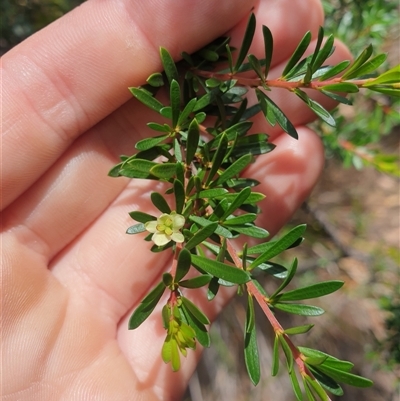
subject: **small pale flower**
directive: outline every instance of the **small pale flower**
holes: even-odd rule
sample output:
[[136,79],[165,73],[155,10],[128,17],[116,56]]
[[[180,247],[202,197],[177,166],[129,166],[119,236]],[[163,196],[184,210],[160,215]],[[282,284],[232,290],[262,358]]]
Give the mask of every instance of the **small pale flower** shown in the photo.
[[146,222],[145,225],[146,230],[153,234],[152,239],[157,246],[161,246],[165,245],[171,241],[171,240],[178,243],[182,243],[184,241],[184,237],[180,230],[185,224],[185,218],[181,215],[173,211],[169,214],[163,214],[156,220]]

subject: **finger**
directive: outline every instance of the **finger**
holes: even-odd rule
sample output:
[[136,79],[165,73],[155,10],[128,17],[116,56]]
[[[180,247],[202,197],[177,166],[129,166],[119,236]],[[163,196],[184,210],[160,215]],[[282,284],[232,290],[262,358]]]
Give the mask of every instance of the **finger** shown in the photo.
[[211,0],[192,1],[189,8],[186,1],[148,1],[144,2],[127,0],[109,2],[90,0],[25,41],[2,57],[3,143],[3,154],[8,158],[3,167],[2,201],[4,208],[37,179],[59,156],[72,141],[127,100],[130,96],[127,87],[141,84],[149,74],[161,68],[158,52],[159,46],[166,46],[177,59],[181,51],[192,51],[220,35],[237,22],[251,9],[251,2],[242,0],[224,0],[216,2]]

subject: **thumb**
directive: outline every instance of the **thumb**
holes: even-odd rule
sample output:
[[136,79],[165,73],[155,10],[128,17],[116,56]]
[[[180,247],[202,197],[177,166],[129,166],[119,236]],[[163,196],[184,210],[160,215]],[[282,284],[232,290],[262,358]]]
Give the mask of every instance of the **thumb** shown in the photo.
[[34,182],[59,156],[74,139],[112,112],[131,97],[126,87],[141,85],[149,74],[160,69],[159,46],[166,47],[176,59],[183,50],[191,52],[219,36],[232,27],[250,11],[253,1],[245,0],[185,0],[147,1],[133,0],[103,1],[89,0],[22,43],[3,56],[2,86],[4,125],[3,153],[13,155],[4,167],[3,202],[4,208]]

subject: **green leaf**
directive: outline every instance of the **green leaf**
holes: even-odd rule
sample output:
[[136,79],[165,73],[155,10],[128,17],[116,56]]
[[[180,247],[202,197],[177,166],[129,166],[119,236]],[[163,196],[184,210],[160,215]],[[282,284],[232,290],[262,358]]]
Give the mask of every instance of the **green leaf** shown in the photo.
[[275,303],[274,307],[285,312],[302,316],[318,316],[323,314],[324,310],[321,308],[315,306],[299,304],[283,303]]
[[228,180],[240,174],[241,170],[242,171],[252,162],[253,158],[251,154],[247,154],[242,156],[228,167],[211,185],[212,186],[217,186],[221,185],[227,181]]
[[187,324],[195,331],[197,341],[204,347],[210,347],[210,337],[208,332],[204,324],[199,321],[190,313],[186,307],[182,303],[182,305],[179,309],[181,313],[182,319]]
[[134,225],[128,228],[126,232],[128,234],[135,234],[140,233],[146,231],[145,227],[143,223],[139,223],[139,224]]
[[205,325],[211,324],[210,323],[210,322],[206,315],[193,303],[188,299],[185,297],[181,297],[182,302],[187,311],[195,318],[200,322]]
[[320,92],[329,97],[333,99],[338,102],[348,105],[352,105],[353,104],[352,100],[339,95],[338,94],[327,91],[321,89]]
[[168,180],[176,176],[176,169],[177,165],[174,163],[157,163],[155,166],[150,169],[150,173],[159,178],[163,179]]
[[[192,255],[192,264],[201,269],[214,276],[230,282],[237,284],[243,284],[249,281],[251,277],[247,272],[238,268],[204,257],[196,255]],[[210,226],[202,228],[204,229],[210,227]]]
[[180,101],[181,103],[180,94],[180,87],[178,82],[174,79],[171,81],[170,88],[170,104],[172,115],[172,126],[174,129],[177,125],[180,114]]
[[[265,262],[270,259],[279,254],[288,248],[297,240],[302,236],[306,229],[306,225],[299,225],[291,230],[285,235],[278,240],[273,242],[275,243],[264,252],[251,264],[251,268],[254,268],[261,263]],[[251,247],[248,251],[250,255],[253,250]]]
[[151,200],[155,207],[159,209],[162,213],[167,213],[167,214],[171,213],[171,210],[167,202],[163,196],[160,193],[156,192],[152,192],[151,195]]
[[298,263],[296,258],[295,257],[289,269],[288,270],[287,276],[278,288],[271,297],[272,299],[282,290],[290,283],[294,276],[297,270]]
[[141,223],[145,223],[149,221],[156,220],[157,220],[157,218],[153,216],[143,212],[137,211],[133,211],[129,213],[129,214],[131,218]]
[[212,277],[212,276],[207,274],[203,274],[203,275],[198,276],[191,279],[180,281],[179,284],[181,287],[188,288],[198,288],[202,287],[206,285],[211,281]]
[[196,233],[187,243],[185,247],[185,248],[189,250],[193,248],[211,236],[215,231],[218,225],[218,223],[212,223],[206,226],[205,226]]
[[149,178],[154,177],[150,172],[151,168],[156,165],[156,163],[148,160],[140,159],[134,159],[123,164],[118,174],[128,177],[133,178]]
[[365,87],[383,84],[400,83],[400,65],[398,65],[383,73],[375,79],[371,80],[366,83],[362,85]]
[[254,303],[252,295],[248,293],[248,300],[246,316],[245,333],[250,333],[255,327],[255,318]]
[[312,324],[308,324],[306,325],[298,326],[287,329],[284,330],[285,334],[292,335],[303,334],[308,332],[314,325]]
[[162,47],[160,47],[160,55],[163,66],[169,82],[170,83],[174,80],[178,81],[179,77],[177,69],[174,61],[168,50]]
[[372,386],[373,382],[369,379],[353,374],[348,372],[333,368],[324,364],[318,366],[318,369],[336,381],[354,386],[363,388]]
[[396,97],[400,97],[400,88],[393,88],[381,86],[369,86],[368,89],[373,91],[381,93],[389,96]]
[[256,73],[261,80],[264,81],[264,76],[260,62],[256,56],[252,54],[249,54],[248,57],[249,62],[252,68]]
[[341,78],[343,79],[341,80],[350,79],[353,77],[353,73],[357,71],[357,69],[363,65],[370,57],[372,55],[373,49],[372,45],[370,44],[367,48],[362,51],[360,55],[356,58],[350,67]]
[[251,14],[248,21],[248,22],[243,38],[243,40],[241,46],[236,63],[234,69],[234,71],[238,71],[238,70],[242,64],[248,52],[254,36],[256,24],[256,20],[255,16],[252,12]]
[[228,141],[231,141],[235,139],[235,137],[241,137],[245,135],[249,130],[252,127],[253,123],[249,121],[241,121],[231,126],[224,131],[224,132],[227,137]]
[[329,401],[329,397],[319,383],[314,379],[308,376],[304,376],[306,381],[311,387],[319,397],[321,401]]
[[[190,220],[204,227],[214,223],[206,218],[205,218],[197,216],[190,216]],[[231,232],[227,229],[220,225],[219,224],[215,230],[215,234],[228,238],[232,238],[234,237]]]
[[314,298],[318,298],[332,293],[336,291],[342,287],[344,283],[343,281],[334,280],[320,283],[297,289],[281,294],[276,297],[279,301],[294,301]]
[[273,49],[273,38],[272,34],[270,30],[267,26],[263,25],[262,28],[264,42],[265,58],[264,77],[267,78],[270,68],[272,59]]
[[319,81],[324,81],[334,77],[343,71],[350,65],[350,61],[349,60],[345,60],[332,67],[328,67],[328,71],[327,71],[322,75],[319,77]]
[[213,189],[209,189],[198,192],[190,198],[194,198],[207,199],[211,199],[217,197],[224,196],[228,191],[224,188],[217,188]]
[[273,356],[272,363],[271,374],[273,377],[277,375],[279,370],[279,362],[280,364],[279,357],[279,336],[277,335],[275,335],[273,349]]
[[189,126],[188,130],[188,134],[186,144],[186,164],[189,166],[193,160],[199,143],[200,136],[199,125],[196,119],[193,119]]
[[128,328],[129,326],[129,330],[135,329],[141,325],[147,318],[152,312],[158,303],[162,296],[165,290],[165,286],[163,282],[160,282],[141,302],[139,306],[133,313],[130,318]]
[[197,100],[198,99],[194,98],[187,103],[183,110],[180,114],[178,121],[178,126],[180,126],[186,122],[186,121],[190,116],[190,115],[193,111],[196,104]]
[[189,272],[191,265],[191,255],[189,251],[185,248],[183,248],[179,253],[176,270],[175,279],[174,277],[175,282],[180,282],[185,275]]
[[347,82],[343,82],[339,83],[326,85],[320,88],[326,91],[342,92],[347,93],[355,93],[359,92],[359,88],[354,84]]
[[256,94],[262,108],[264,115],[267,116],[269,112],[272,112],[276,120],[283,130],[291,136],[296,139],[298,139],[298,135],[296,130],[294,126],[279,107],[266,95],[258,89],[256,89]]
[[153,130],[160,132],[168,132],[168,134],[171,130],[171,126],[170,128],[168,124],[166,124],[162,125],[157,123],[152,122],[148,122],[150,123],[147,123],[147,126]]
[[372,58],[365,63],[352,73],[351,78],[361,77],[369,74],[373,72],[386,60],[387,56],[386,54],[381,54]]
[[185,191],[182,182],[179,180],[175,179],[173,189],[174,187],[174,192],[176,205],[176,209],[175,209],[178,214],[181,214],[185,203]]
[[135,97],[141,102],[150,108],[158,112],[165,106],[152,96],[149,92],[145,90],[140,88],[130,87],[129,89],[130,91],[133,95]]
[[135,146],[136,148],[137,149],[142,151],[147,150],[157,145],[165,140],[165,139],[169,137],[169,135],[162,135],[160,136],[153,137],[149,138],[146,138],[137,142]]
[[302,99],[307,105],[310,109],[314,111],[321,119],[329,125],[333,127],[337,126],[336,125],[336,121],[335,120],[329,112],[322,106],[318,103],[312,99],[303,91],[297,88],[294,91],[296,95]]
[[248,135],[244,137],[238,138],[235,146],[231,153],[232,157],[238,157],[244,155],[250,154],[254,155],[258,155],[267,153],[271,151],[275,148],[275,145],[269,142],[268,141],[268,134],[254,134],[252,135]]
[[303,399],[303,395],[297,378],[296,373],[294,369],[292,369],[292,370],[289,374],[293,390],[298,401],[302,401]]
[[[252,222],[257,218],[257,214],[253,213],[248,213],[242,215],[230,218],[224,221],[224,225],[229,226],[243,225],[243,224]],[[233,229],[235,228],[234,226]]]
[[301,58],[304,54],[310,43],[311,39],[311,33],[312,32],[308,31],[301,40],[299,44],[286,65],[283,72],[282,73],[282,77],[286,77],[287,73],[288,74]]
[[[265,252],[270,249],[275,245],[277,241],[270,241],[268,242],[262,243],[254,246],[250,248],[248,248],[248,254],[259,254]],[[302,243],[304,239],[303,237],[299,237],[291,244],[285,249],[288,249],[293,248],[298,246]]]
[[210,301],[214,299],[217,294],[220,287],[220,285],[218,281],[219,280],[217,277],[213,277],[209,284],[209,286],[207,292],[207,297],[208,301]]
[[266,230],[260,227],[250,224],[242,226],[236,226],[232,227],[232,230],[239,233],[255,238],[263,239],[269,236],[269,232]]
[[340,385],[334,380],[327,375],[320,371],[316,368],[312,367],[309,367],[310,370],[321,385],[324,388],[328,391],[337,396],[342,396],[344,393]]
[[[259,354],[258,350],[255,326],[254,325],[250,332],[245,331],[244,350],[245,363],[247,371],[249,375],[250,379],[254,385],[258,385],[260,378],[260,365]],[[248,324],[246,321],[246,327]]]
[[226,134],[222,134],[222,136],[218,146],[217,150],[216,150],[211,163],[211,168],[208,175],[207,179],[204,186],[208,186],[216,174],[222,163],[226,155],[228,144],[228,140]]
[[349,371],[355,366],[351,362],[345,361],[340,360],[330,355],[318,350],[312,349],[305,347],[298,347],[299,350],[304,356],[312,358],[318,358],[322,357],[325,358],[324,365],[343,371]]
[[150,85],[154,87],[160,87],[164,85],[164,81],[163,77],[161,73],[153,73],[147,78],[146,82]]
[[[321,50],[316,54],[315,60],[312,62],[311,67],[312,74],[314,74],[322,65],[326,60],[332,53],[334,41],[334,36],[330,34],[328,38],[327,38],[325,43]],[[320,28],[321,36],[321,40],[322,42],[323,34],[323,28]]]
[[165,287],[169,287],[173,282],[174,281],[172,275],[169,273],[167,272],[163,274],[162,279],[163,283]]
[[287,362],[287,366],[289,374],[293,369],[294,358],[291,350],[284,336],[280,335],[277,337],[279,337],[280,343],[284,352]]
[[228,208],[225,210],[224,214],[220,217],[220,221],[224,221],[227,217],[237,210],[247,199],[250,195],[251,193],[251,189],[250,187],[246,187],[236,194]]

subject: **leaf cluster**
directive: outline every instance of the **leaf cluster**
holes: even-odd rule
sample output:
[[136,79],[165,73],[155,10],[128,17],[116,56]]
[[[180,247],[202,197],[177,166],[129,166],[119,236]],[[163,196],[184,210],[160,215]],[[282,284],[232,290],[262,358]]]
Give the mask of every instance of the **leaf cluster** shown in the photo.
[[[334,280],[314,284],[306,287],[287,290],[297,271],[297,258],[287,267],[271,260],[287,249],[301,245],[306,227],[301,224],[279,238],[268,241],[270,233],[256,223],[264,195],[254,190],[260,182],[245,176],[246,169],[256,158],[273,150],[267,134],[253,132],[251,118],[261,112],[271,126],[278,125],[295,139],[298,135],[294,126],[268,93],[276,86],[290,90],[324,121],[331,125],[335,124],[333,116],[303,90],[314,89],[342,103],[351,103],[342,93],[356,93],[361,86],[392,95],[398,95],[397,81],[399,71],[397,67],[377,77],[368,76],[384,61],[385,56],[372,56],[372,47],[368,47],[353,63],[343,62],[333,66],[326,64],[334,49],[334,40],[332,35],[324,41],[324,30],[320,29],[314,51],[310,56],[303,57],[311,42],[311,32],[304,35],[278,80],[268,79],[273,52],[273,39],[269,28],[262,26],[265,56],[262,60],[248,53],[256,30],[255,16],[251,14],[240,48],[236,50],[229,45],[229,38],[220,38],[194,54],[182,53],[182,62],[177,64],[165,48],[159,49],[164,72],[151,74],[144,86],[129,89],[136,99],[155,112],[155,120],[147,124],[155,135],[136,142],[136,153],[131,156],[121,156],[120,162],[110,170],[109,175],[160,181],[166,184],[165,193],[153,192],[150,199],[158,215],[133,210],[129,215],[137,222],[127,230],[128,235],[146,232],[147,223],[158,219],[160,214],[178,214],[185,222],[182,228],[183,243],[171,241],[162,246],[152,245],[152,252],[172,252],[174,260],[170,271],[164,274],[162,280],[142,301],[130,318],[129,329],[136,329],[146,320],[167,291],[169,297],[163,308],[162,317],[167,334],[162,351],[162,359],[176,370],[180,368],[180,355],[187,356],[187,349],[195,349],[196,341],[206,348],[211,342],[206,326],[210,323],[207,317],[186,295],[188,290],[205,287],[208,300],[213,300],[221,287],[236,287],[238,294],[247,294],[248,303],[244,329],[244,360],[251,380],[255,385],[261,380],[255,320],[256,303],[264,311],[275,331],[275,338],[272,374],[277,375],[279,367],[279,349],[283,350],[296,397],[302,401],[303,396],[294,367],[296,363],[302,376],[304,391],[309,400],[328,400],[325,390],[339,394],[341,389],[337,382],[361,386],[370,385],[369,381],[349,373],[349,364],[316,351],[296,347],[289,336],[308,332],[312,325],[283,329],[273,313],[277,310],[303,316],[317,316],[325,312],[321,308],[301,302],[330,294],[342,287],[343,282]],[[272,295],[268,295],[258,280],[261,274],[280,281]],[[250,247],[245,242],[240,251],[236,251],[232,241],[241,236],[255,238],[259,243]],[[248,105],[247,94],[251,89],[256,93],[257,103]],[[157,94],[162,91],[167,94],[168,102],[162,102]],[[172,195],[172,202],[167,202],[165,194]],[[250,71],[255,79],[247,78]],[[144,240],[151,241],[151,233]]]

